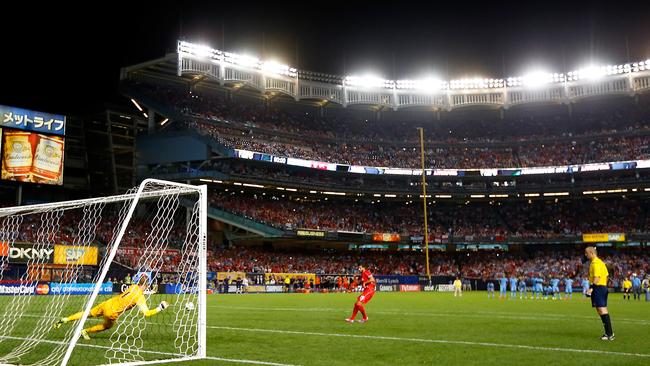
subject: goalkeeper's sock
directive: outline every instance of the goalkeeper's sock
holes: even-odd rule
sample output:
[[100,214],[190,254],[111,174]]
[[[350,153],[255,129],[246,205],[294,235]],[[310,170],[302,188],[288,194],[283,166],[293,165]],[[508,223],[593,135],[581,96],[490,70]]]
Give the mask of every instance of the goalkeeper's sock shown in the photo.
[[83,317],[83,312],[78,312],[66,318],[63,318],[64,322],[67,322],[81,319],[82,315]]
[[607,336],[611,336],[613,333],[612,327],[611,324],[611,320],[609,314],[602,314],[604,315],[600,315],[601,319],[602,322],[604,327],[605,333]]
[[107,327],[102,323],[103,324],[98,324],[84,330],[88,333],[95,333],[103,331],[107,329]]
[[350,318],[350,319],[354,320],[357,314],[359,309],[358,308],[357,304],[355,303],[353,310],[353,312]]
[[363,315],[363,319],[367,319],[367,317],[364,306],[363,305],[359,305],[359,310],[362,314]]

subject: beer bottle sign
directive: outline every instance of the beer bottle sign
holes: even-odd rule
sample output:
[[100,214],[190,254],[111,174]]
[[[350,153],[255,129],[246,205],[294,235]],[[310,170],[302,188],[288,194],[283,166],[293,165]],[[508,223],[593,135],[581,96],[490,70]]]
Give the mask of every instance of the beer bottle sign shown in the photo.
[[64,147],[62,139],[58,137],[42,135],[38,134],[39,137],[32,166],[31,171],[36,181],[51,181],[58,182],[61,175],[61,170],[63,158],[63,149]]
[[32,146],[29,138],[31,134],[27,132],[19,132],[5,131],[4,157],[3,166],[4,164],[3,174],[3,178],[10,178],[24,177],[30,174],[32,167]]

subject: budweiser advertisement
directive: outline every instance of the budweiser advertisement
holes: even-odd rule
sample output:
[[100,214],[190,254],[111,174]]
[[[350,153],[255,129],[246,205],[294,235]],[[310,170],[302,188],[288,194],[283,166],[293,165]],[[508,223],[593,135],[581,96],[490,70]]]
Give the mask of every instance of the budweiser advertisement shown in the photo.
[[59,185],[63,184],[64,138],[60,136],[42,134],[34,132],[9,129],[2,129],[2,179],[24,182]]

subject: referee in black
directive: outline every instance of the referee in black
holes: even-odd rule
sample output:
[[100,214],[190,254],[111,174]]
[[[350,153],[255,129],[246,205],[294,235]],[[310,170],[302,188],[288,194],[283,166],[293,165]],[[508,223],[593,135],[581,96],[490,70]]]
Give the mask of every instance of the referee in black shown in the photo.
[[591,261],[589,269],[589,279],[591,286],[587,292],[587,296],[591,296],[592,307],[596,308],[597,313],[600,317],[604,327],[605,333],[601,336],[601,340],[609,341],[613,341],[615,337],[612,329],[611,322],[607,307],[608,290],[607,286],[608,280],[608,271],[605,264],[597,255],[596,248],[591,246],[585,249],[585,256]]

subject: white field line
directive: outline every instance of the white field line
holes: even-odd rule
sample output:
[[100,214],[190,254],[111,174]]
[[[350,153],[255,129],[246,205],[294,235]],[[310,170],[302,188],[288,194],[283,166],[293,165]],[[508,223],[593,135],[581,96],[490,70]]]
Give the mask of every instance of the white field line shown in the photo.
[[[235,363],[275,366],[298,366],[296,365],[252,360],[232,359],[208,356],[204,359]],[[41,343],[45,343],[59,345],[64,345],[68,343],[64,342],[49,340],[38,340],[22,337],[0,336],[1,339],[20,340],[30,340],[37,341]],[[114,348],[106,346],[96,345],[85,343],[77,343],[77,346],[82,347],[102,349],[112,349],[120,351],[129,351],[128,349]],[[187,355],[165,352],[143,350],[139,350],[140,353],[144,353],[176,357],[188,357]]]
[[[369,310],[373,314],[393,315],[440,317],[459,317],[486,318],[512,319],[523,320],[538,320],[540,321],[574,319],[599,319],[595,316],[575,316],[560,314],[545,314],[542,316],[519,315],[501,312],[488,312],[484,311],[468,312],[412,312],[396,310],[378,310],[380,311]],[[292,307],[260,307],[238,306],[216,306],[212,305],[207,308],[216,308],[230,310],[278,311],[301,312],[348,312],[348,309],[336,308],[322,308],[318,307],[314,308]],[[627,322],[639,325],[650,324],[650,320],[640,319],[619,318],[614,316],[612,321],[619,322]]]
[[328,337],[354,338],[376,340],[426,343],[447,344],[485,347],[500,348],[509,348],[544,351],[553,351],[575,353],[597,354],[617,356],[624,356],[646,358],[650,358],[650,354],[608,351],[594,350],[577,349],[553,347],[533,346],[527,345],[468,341],[435,339],[413,338],[386,336],[361,335],[353,334],[331,333],[296,331],[270,329],[250,328],[215,326],[208,326],[208,328],[224,330],[264,333],[289,334],[298,335],[307,335]]

